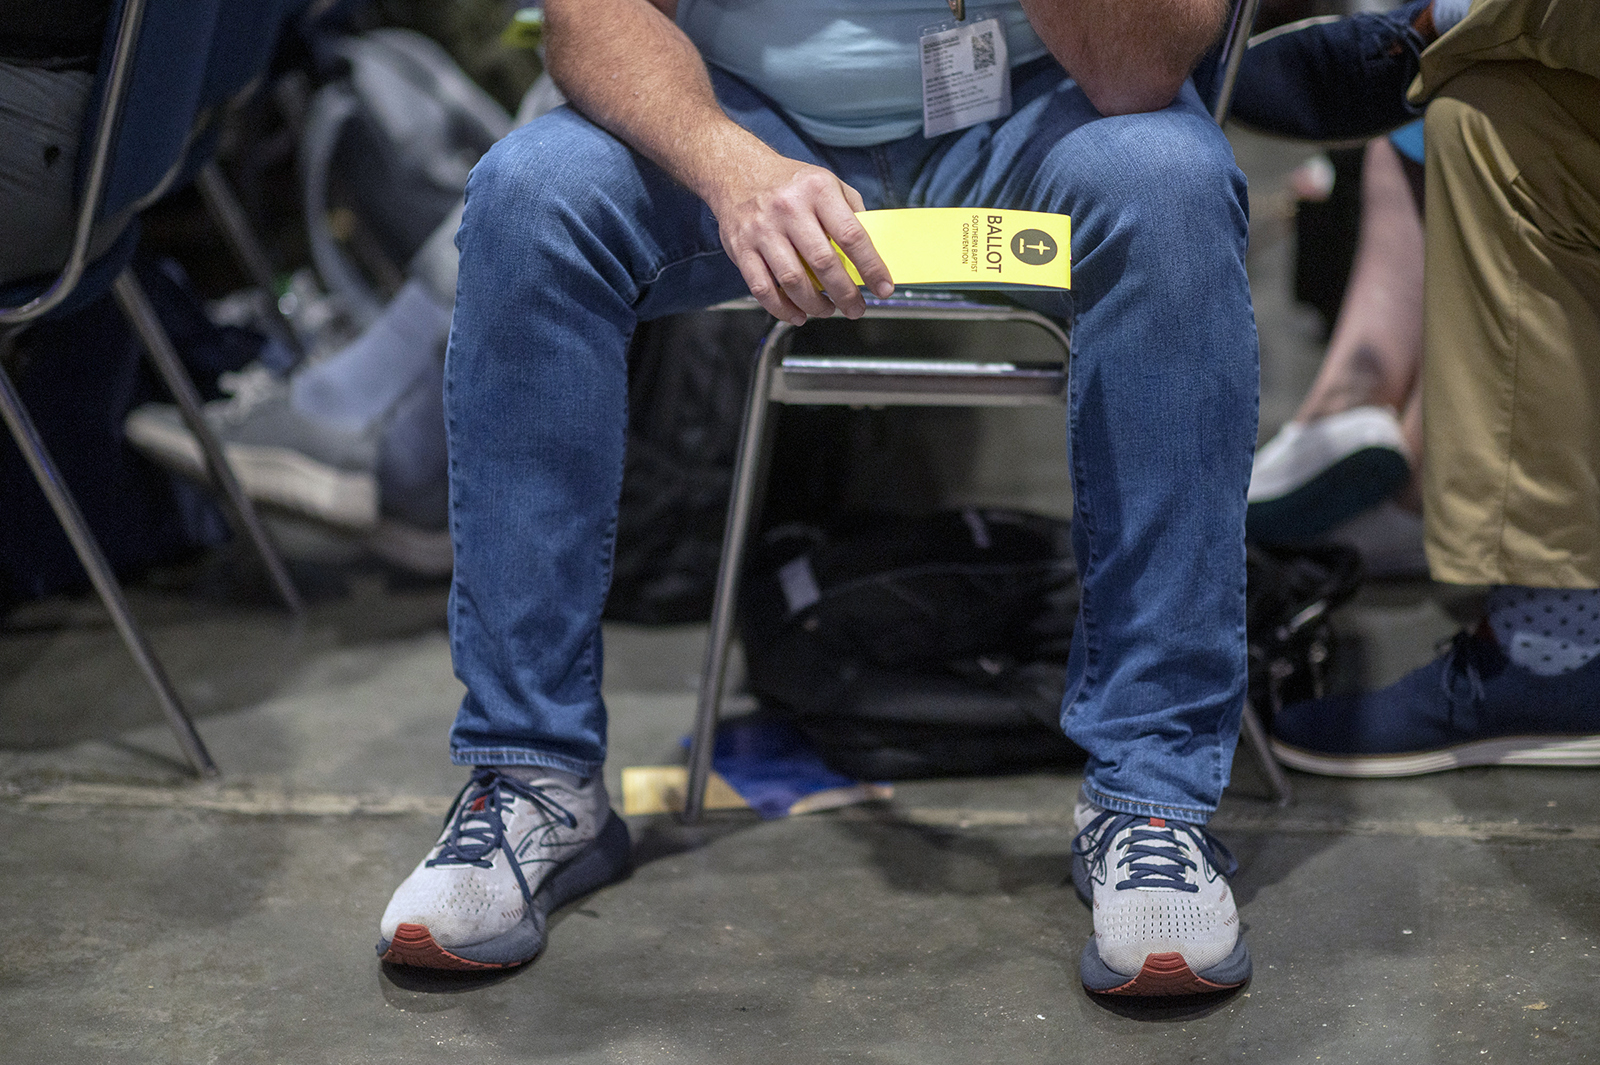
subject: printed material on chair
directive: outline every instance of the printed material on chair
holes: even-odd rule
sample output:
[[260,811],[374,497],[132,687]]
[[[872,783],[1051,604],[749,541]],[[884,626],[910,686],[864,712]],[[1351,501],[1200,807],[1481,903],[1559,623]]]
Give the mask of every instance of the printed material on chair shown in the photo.
[[[1070,289],[1070,218],[1065,214],[972,207],[968,208],[917,208],[868,211],[857,214],[897,285],[941,289]],[[854,281],[861,283],[860,276],[843,252],[839,254]]]

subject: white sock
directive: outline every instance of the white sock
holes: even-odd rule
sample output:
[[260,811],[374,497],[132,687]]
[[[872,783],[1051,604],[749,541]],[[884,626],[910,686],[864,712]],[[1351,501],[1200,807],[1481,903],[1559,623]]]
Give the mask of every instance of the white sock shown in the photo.
[[1488,598],[1488,621],[1499,643],[1513,663],[1540,676],[1553,676],[1580,668],[1600,654],[1600,589],[1556,589],[1498,585],[1491,587]]

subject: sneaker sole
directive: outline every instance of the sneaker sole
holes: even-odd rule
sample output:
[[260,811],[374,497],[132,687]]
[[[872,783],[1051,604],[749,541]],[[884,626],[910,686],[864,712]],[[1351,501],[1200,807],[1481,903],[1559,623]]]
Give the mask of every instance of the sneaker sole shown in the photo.
[[[251,499],[346,529],[371,530],[378,522],[378,487],[374,475],[343,470],[316,461],[292,449],[227,443],[223,454],[245,494]],[[125,431],[129,442],[176,472],[202,482],[209,481],[209,474],[199,442],[185,427],[170,424],[161,419],[129,417]]]
[[1348,454],[1302,484],[1280,496],[1247,503],[1246,532],[1251,538],[1267,542],[1300,542],[1316,538],[1382,502],[1407,482],[1411,475],[1409,464],[1402,453],[1387,447],[1366,447]]
[[534,895],[527,913],[515,928],[483,942],[463,947],[443,948],[435,942],[427,926],[402,922],[391,939],[380,939],[376,947],[381,962],[424,968],[461,971],[479,971],[514,967],[534,960],[545,947],[545,926],[548,913],[625,877],[631,870],[631,842],[626,825],[613,811],[592,845],[550,875]]
[[1310,751],[1273,739],[1270,744],[1274,757],[1287,766],[1310,773],[1330,776],[1371,778],[1413,776],[1472,766],[1583,767],[1600,766],[1600,735],[1576,737],[1540,737],[1516,736],[1476,741],[1433,751],[1390,754],[1336,755]]
[[1115,972],[1105,965],[1099,956],[1095,940],[1091,937],[1080,960],[1080,977],[1086,990],[1096,994],[1147,997],[1166,997],[1226,991],[1243,985],[1251,977],[1252,965],[1247,948],[1241,938],[1228,958],[1197,975],[1190,968],[1179,952],[1161,952],[1148,954],[1139,973],[1132,976]]

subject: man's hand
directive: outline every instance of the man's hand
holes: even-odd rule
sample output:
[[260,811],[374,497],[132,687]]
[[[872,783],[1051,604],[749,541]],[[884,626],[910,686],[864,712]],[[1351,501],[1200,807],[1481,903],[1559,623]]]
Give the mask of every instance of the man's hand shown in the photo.
[[[728,118],[717,103],[703,59],[671,18],[675,0],[546,0],[547,52],[551,74],[577,109],[659,165],[708,204],[719,222],[724,247],[762,306],[777,317],[800,324],[808,313],[826,317],[836,309],[853,318],[865,312],[865,302],[827,240],[830,236],[843,248],[873,292],[886,296],[893,289],[889,274],[853,213],[864,207],[860,196],[827,170],[785,158]],[[818,292],[805,270],[808,265],[828,294]]]
[[[753,296],[769,313],[799,326],[809,315],[825,317],[837,309],[850,319],[865,312],[865,302],[828,239],[834,240],[854,264],[864,283],[879,296],[888,296],[894,288],[889,272],[854,213],[865,208],[858,192],[827,170],[770,153],[755,166],[741,168],[723,185],[704,194],[719,223],[724,249],[740,270]],[[825,291],[819,292],[812,280],[813,274]]]

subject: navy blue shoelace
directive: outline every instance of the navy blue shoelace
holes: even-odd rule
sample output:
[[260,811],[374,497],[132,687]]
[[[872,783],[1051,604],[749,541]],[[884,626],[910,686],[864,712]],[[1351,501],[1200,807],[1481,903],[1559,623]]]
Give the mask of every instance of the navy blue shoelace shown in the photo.
[[1220,842],[1198,827],[1169,820],[1158,826],[1152,821],[1161,820],[1107,811],[1099,815],[1073,842],[1073,852],[1092,864],[1104,857],[1114,838],[1131,826],[1135,825],[1118,846],[1123,853],[1115,868],[1127,867],[1128,877],[1115,885],[1118,890],[1134,888],[1160,888],[1197,893],[1199,886],[1188,881],[1188,872],[1199,867],[1186,853],[1178,837],[1179,831],[1188,835],[1207,862],[1227,877],[1238,869],[1235,859]]
[[531,901],[531,893],[516,856],[505,837],[505,818],[513,801],[519,797],[533,804],[553,820],[570,828],[576,827],[576,817],[537,787],[508,776],[491,767],[477,768],[457,798],[447,824],[450,828],[436,855],[425,863],[430,868],[445,865],[467,865],[490,869],[497,851],[505,854],[525,898]]
[[1456,707],[1459,689],[1464,683],[1466,690],[1465,695],[1470,705],[1477,705],[1484,697],[1484,687],[1477,659],[1476,637],[1464,631],[1456,634],[1452,639],[1448,653],[1449,657],[1440,676],[1440,685],[1447,699],[1447,704],[1452,712]]

